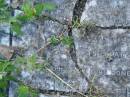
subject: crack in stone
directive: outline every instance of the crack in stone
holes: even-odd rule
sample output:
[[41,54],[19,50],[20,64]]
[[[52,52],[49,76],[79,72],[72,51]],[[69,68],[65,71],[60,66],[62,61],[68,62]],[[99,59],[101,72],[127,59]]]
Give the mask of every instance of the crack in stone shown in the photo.
[[115,25],[111,26],[105,27],[100,26],[96,26],[97,28],[104,29],[130,29],[130,26],[113,26]]
[[60,95],[66,96],[75,95],[75,96],[79,95],[80,97],[80,94],[76,92],[69,91],[67,92],[68,91],[63,91],[53,90],[49,90],[43,89],[45,90],[41,89],[38,89],[39,92],[43,94],[55,95],[59,94]]
[[[77,21],[75,20],[80,19],[82,14],[85,7],[85,5],[87,1],[88,0],[77,0],[77,2],[76,3],[73,11],[72,24],[73,26],[73,21]],[[75,66],[79,71],[82,77],[85,78],[85,79],[90,85],[91,81],[89,81],[89,80],[82,70],[82,68],[80,68],[79,64],[78,66],[76,51],[74,40],[73,38],[73,46],[74,47],[70,48],[70,55],[72,59],[75,63]],[[70,28],[69,26],[68,29],[69,27],[68,36],[73,37],[72,32],[72,27]]]
[[[9,39],[9,46],[12,46],[13,44],[13,33],[10,27]],[[12,7],[11,8],[11,15],[14,16],[14,11]],[[12,3],[12,0],[9,2]]]
[[49,21],[50,20],[54,22],[56,22],[62,25],[68,25],[67,20],[66,22],[62,22],[59,20],[47,14],[45,14],[37,18],[37,20],[42,21],[43,20],[44,21],[46,17]]

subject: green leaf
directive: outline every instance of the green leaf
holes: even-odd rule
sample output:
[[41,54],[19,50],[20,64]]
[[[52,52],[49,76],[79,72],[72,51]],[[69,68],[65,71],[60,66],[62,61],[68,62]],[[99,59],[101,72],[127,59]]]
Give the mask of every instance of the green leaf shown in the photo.
[[38,93],[31,93],[31,95],[30,93],[31,97],[38,97]]
[[56,45],[60,42],[58,38],[55,36],[51,36],[50,41],[48,41],[52,44],[51,45],[55,46]]
[[10,72],[14,71],[15,67],[11,62],[4,60],[6,61],[0,62],[0,72]]
[[9,10],[8,11],[6,7],[2,7],[1,9],[0,7],[0,22],[9,22],[11,12]]
[[30,93],[30,97],[38,97],[38,92],[34,90],[31,90]]
[[3,74],[0,74],[0,80],[3,79]]
[[18,20],[22,22],[27,22],[30,18],[24,15],[20,15],[16,17],[17,19]]
[[7,95],[6,94],[2,92],[1,94],[0,92],[0,97],[6,97]]
[[5,0],[0,0],[0,8],[4,7],[5,5]]
[[12,31],[16,33],[16,35],[21,35],[22,33],[21,29],[22,25],[18,22],[13,22],[12,21],[11,26]]
[[8,84],[7,80],[3,79],[1,80],[0,81],[0,88],[4,89],[5,88],[6,88]]
[[36,11],[36,15],[38,15],[39,16],[42,12],[44,8],[44,4],[42,3],[38,4],[37,3],[34,7]]
[[36,4],[34,7],[36,11],[36,15],[40,15],[42,12],[42,11],[46,10],[51,11],[55,9],[56,7],[56,5],[52,3],[51,3],[47,2],[49,3],[44,3]]
[[44,10],[52,11],[56,9],[56,5],[52,3],[48,2],[44,3],[43,2]]
[[22,10],[26,13],[28,13],[32,7],[31,6],[29,3],[24,3],[22,6]]
[[29,95],[29,88],[26,86],[20,86],[18,89],[18,97],[28,97]]
[[7,81],[14,80],[15,82],[16,78],[10,75],[9,75],[7,76],[6,77],[6,78]]
[[22,64],[22,65],[27,63],[27,59],[26,61],[25,57],[23,57],[17,56],[15,62],[15,64]]
[[37,64],[36,63],[36,57],[33,53],[33,55],[29,56],[27,60],[28,62],[26,63],[33,65]]
[[16,67],[12,65],[8,65],[8,67],[4,70],[7,72],[13,72],[15,68]]
[[67,47],[71,47],[73,43],[73,41],[72,37],[68,36],[63,36],[62,38],[61,36],[61,41],[63,44],[69,46]]
[[11,22],[9,23],[18,22],[17,18],[15,17],[10,17],[9,21]]
[[22,9],[24,13],[25,16],[31,19],[35,14],[35,10],[30,3],[24,3],[22,7]]
[[6,62],[0,62],[0,72],[4,72],[7,67],[8,63],[9,62],[4,61]]

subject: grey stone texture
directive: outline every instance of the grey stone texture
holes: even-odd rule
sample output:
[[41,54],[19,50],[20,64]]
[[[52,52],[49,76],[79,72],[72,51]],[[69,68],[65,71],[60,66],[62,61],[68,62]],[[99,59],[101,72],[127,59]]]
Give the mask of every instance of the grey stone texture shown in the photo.
[[[94,86],[101,90],[103,93],[109,97],[130,97],[130,37],[130,29],[129,31],[130,25],[130,0],[86,0],[86,4],[81,16],[80,21],[82,25],[84,22],[84,26],[80,28],[72,28],[72,35],[74,39],[75,51],[76,56],[77,64],[82,70],[85,75],[91,81],[93,81]],[[45,70],[43,71],[29,73],[29,72],[25,70],[21,72],[21,79],[28,83],[32,86],[44,90],[48,90],[67,91],[67,92],[71,91],[75,92],[77,90],[82,92],[86,92],[88,88],[88,83],[83,77],[78,70],[75,65],[76,63],[72,60],[70,50],[69,48],[62,44],[55,46],[50,46],[45,49],[44,53],[41,53],[41,56],[46,58],[51,64],[49,68],[53,71],[66,82],[74,87],[76,89],[71,89],[62,83],[51,74]],[[51,20],[45,20],[47,21],[29,23],[25,24],[22,29],[25,34],[21,37],[13,37],[13,46],[19,46],[26,48],[25,56],[29,55],[37,51],[41,47],[45,46],[49,39],[53,35],[58,35],[62,33],[67,36],[68,34],[68,25],[63,25],[62,23],[71,23],[72,21],[74,8],[77,0],[38,0],[38,2],[49,2],[56,3],[57,7],[56,11],[50,12],[42,12],[47,14],[61,22],[61,23]],[[0,43],[8,46],[9,38],[9,28],[5,25],[0,25]],[[40,94],[40,97],[65,97],[60,95],[48,95]],[[10,85],[10,97],[15,97],[11,95],[13,95],[15,86],[12,86],[14,83]]]
[[129,8],[130,1],[128,0],[88,0],[88,3],[86,3],[85,11],[84,11],[82,16],[81,21],[85,21],[90,20],[96,22],[97,25],[105,27],[108,26],[126,26],[130,25],[130,15],[129,17],[130,10],[130,6]]

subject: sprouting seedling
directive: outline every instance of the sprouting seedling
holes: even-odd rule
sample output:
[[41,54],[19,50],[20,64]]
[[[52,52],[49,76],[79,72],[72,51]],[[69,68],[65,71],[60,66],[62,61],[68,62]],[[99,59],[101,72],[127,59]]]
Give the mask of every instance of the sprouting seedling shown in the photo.
[[60,40],[62,41],[60,42],[68,47],[72,47],[73,43],[73,38],[69,36],[62,36]]
[[50,41],[49,41],[51,45],[55,46],[59,44],[60,43],[61,43],[67,46],[67,47],[71,47],[73,43],[73,41],[72,37],[68,36],[63,36],[65,35],[58,37],[59,36],[55,36],[53,35],[50,39]]
[[56,45],[60,43],[60,40],[57,36],[53,35],[52,37],[51,35],[50,41],[49,41],[51,45],[55,46]]
[[73,20],[72,23],[72,28],[77,28],[81,27],[80,19],[78,18],[75,19],[77,20]]
[[96,74],[95,74],[92,79],[91,82],[90,86],[89,84],[88,94],[89,96],[87,97],[104,97],[105,93],[102,92],[101,89],[100,89],[96,87],[95,86],[94,81],[95,81],[97,77]]

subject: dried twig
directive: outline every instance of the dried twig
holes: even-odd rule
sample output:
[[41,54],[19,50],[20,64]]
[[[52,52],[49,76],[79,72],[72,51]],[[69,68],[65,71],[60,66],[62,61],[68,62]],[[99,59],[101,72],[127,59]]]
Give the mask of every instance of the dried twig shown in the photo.
[[74,90],[76,90],[77,94],[78,93],[84,97],[88,97],[89,96],[85,95],[81,92],[77,91],[76,89],[69,84],[67,83],[55,73],[50,69],[48,68],[45,69],[53,75],[64,84],[70,88]]

